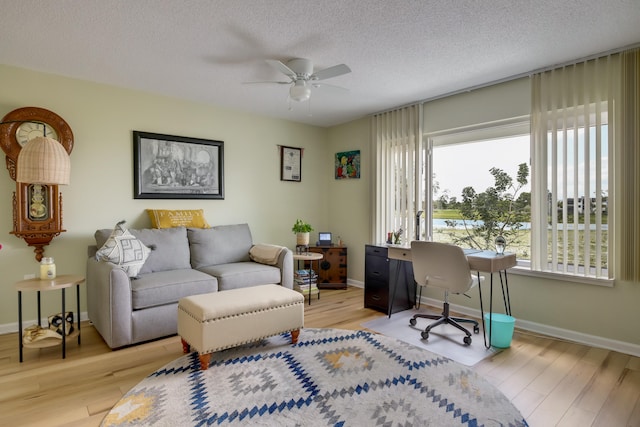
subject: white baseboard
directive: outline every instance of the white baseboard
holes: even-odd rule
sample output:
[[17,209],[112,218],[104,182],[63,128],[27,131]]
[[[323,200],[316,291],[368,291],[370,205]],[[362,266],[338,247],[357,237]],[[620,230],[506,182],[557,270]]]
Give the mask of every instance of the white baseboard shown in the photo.
[[365,289],[364,288],[364,282],[358,281],[351,279],[347,279],[347,284],[356,287]]
[[[516,318],[516,328],[555,338],[574,342],[600,348],[616,351],[622,353],[640,357],[640,345],[593,335],[585,334],[580,332],[569,330]],[[480,310],[474,309],[464,306],[450,304],[451,310],[477,319],[481,318]],[[422,297],[420,302],[435,307],[442,307],[443,301],[431,298]]]
[[[602,348],[640,357],[640,345],[593,335],[586,334],[574,331],[520,319],[516,319],[516,328],[536,333],[558,339],[562,339],[595,347]],[[470,307],[451,304],[451,310],[477,319],[481,318],[480,310],[471,308]],[[431,298],[422,297],[421,301],[424,304],[436,307],[442,306],[443,301]],[[348,279],[347,284],[364,289],[364,283],[359,281]]]

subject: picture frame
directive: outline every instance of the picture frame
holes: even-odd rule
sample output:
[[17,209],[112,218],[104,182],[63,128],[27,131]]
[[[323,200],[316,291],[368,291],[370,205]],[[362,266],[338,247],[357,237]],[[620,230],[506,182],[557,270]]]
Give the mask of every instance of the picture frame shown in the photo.
[[281,146],[281,166],[280,171],[281,169],[280,177],[281,181],[290,181],[301,182],[301,165],[302,149],[294,147]]
[[224,199],[224,142],[220,141],[169,135],[137,131],[133,131],[133,145],[134,199]]
[[335,156],[335,179],[360,179],[360,158],[361,160],[360,150],[350,150],[352,151],[337,152]]

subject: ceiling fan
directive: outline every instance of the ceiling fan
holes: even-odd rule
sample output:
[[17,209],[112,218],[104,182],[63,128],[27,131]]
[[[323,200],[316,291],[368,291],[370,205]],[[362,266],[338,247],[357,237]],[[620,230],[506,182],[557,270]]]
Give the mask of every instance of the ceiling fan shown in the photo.
[[290,81],[278,81],[248,82],[249,83],[259,83],[290,84],[289,98],[298,102],[309,100],[311,93],[311,86],[317,87],[322,84],[317,82],[352,72],[346,64],[341,64],[330,67],[314,72],[313,69],[313,64],[310,60],[301,58],[296,58],[290,60],[285,63],[277,60],[266,60],[267,63],[277,70],[289,77]]

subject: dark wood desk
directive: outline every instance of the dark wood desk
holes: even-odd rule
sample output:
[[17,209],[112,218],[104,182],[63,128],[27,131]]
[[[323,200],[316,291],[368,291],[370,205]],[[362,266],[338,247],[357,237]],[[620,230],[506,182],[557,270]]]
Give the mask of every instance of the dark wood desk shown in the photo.
[[[507,275],[507,270],[517,265],[516,255],[512,253],[498,254],[494,251],[464,250],[469,262],[470,269],[477,272],[482,325],[485,333],[486,329],[484,314],[482,288],[480,278],[480,272],[490,273],[489,320],[492,323],[493,305],[493,273],[498,273],[499,275],[504,305],[506,314],[511,316],[511,309]],[[411,247],[395,245],[386,245],[388,249],[388,257],[392,259],[411,262]],[[490,349],[491,337],[493,328],[490,328],[488,340],[487,335],[483,332],[485,347]],[[405,280],[406,286],[410,286],[410,280]],[[400,277],[396,277],[397,284]],[[391,316],[391,308],[388,315]]]
[[415,286],[410,286],[406,283],[413,283],[413,269],[411,263],[389,258],[388,249],[385,245],[365,245],[365,282],[364,307],[373,309],[382,312],[387,315],[397,312],[411,309],[415,304]]

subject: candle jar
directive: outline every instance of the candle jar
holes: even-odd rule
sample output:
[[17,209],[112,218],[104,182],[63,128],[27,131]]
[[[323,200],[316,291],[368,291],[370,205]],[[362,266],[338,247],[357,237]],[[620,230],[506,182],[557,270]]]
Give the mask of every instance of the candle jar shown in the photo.
[[56,268],[53,257],[42,257],[40,264],[40,280],[50,280],[55,279],[56,275]]

